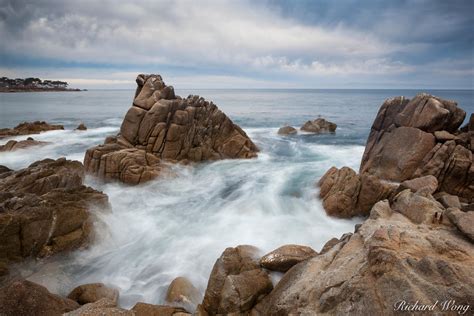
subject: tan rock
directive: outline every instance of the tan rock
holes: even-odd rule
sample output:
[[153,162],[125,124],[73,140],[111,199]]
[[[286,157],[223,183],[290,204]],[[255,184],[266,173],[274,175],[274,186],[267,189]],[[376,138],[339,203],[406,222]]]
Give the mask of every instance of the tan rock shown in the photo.
[[271,291],[273,287],[270,279],[267,273],[260,268],[257,261],[257,249],[251,246],[239,246],[235,248],[227,248],[216,262],[212,270],[202,304],[202,308],[211,315],[220,314],[238,313],[245,312],[251,309],[260,297],[265,295]]
[[80,307],[79,304],[72,300],[50,293],[45,287],[26,280],[21,280],[19,281],[15,281],[0,288],[0,315],[30,316],[33,315],[47,315],[56,316],[71,311]]
[[407,189],[397,194],[394,198],[393,204],[391,205],[393,210],[402,214],[407,217],[415,223],[419,224],[424,223],[426,224],[433,223],[433,219],[439,218],[439,215],[443,213],[444,209],[441,204],[433,199],[434,198],[427,197],[422,194],[412,192],[408,189]]
[[13,140],[8,141],[5,145],[0,145],[0,152],[13,151],[20,149],[23,149],[35,146],[43,146],[49,144],[49,142],[37,141],[30,137],[28,139],[19,141]]
[[64,316],[135,316],[135,313],[133,311],[129,311],[118,307],[116,303],[108,298],[104,298],[92,303],[88,303],[73,311],[64,314]]
[[[402,299],[408,302],[419,302],[419,304],[432,304],[436,301],[455,300],[457,304],[470,304],[474,299],[474,276],[472,269],[474,262],[474,244],[448,226],[440,225],[435,228],[427,224],[415,224],[398,212],[380,212],[377,217],[367,219],[357,231],[344,242],[338,243],[328,251],[299,264],[287,272],[269,295],[265,296],[252,311],[255,315],[394,315],[393,305]],[[434,313],[444,314],[438,306]],[[460,285],[453,288],[453,284]]]
[[454,208],[447,208],[446,214],[450,221],[465,235],[472,241],[474,242],[474,211],[463,212],[458,209]]
[[337,125],[334,123],[328,121],[323,118],[319,118],[312,121],[307,121],[301,128],[301,130],[308,132],[320,134],[318,133],[333,133],[336,131]]
[[201,296],[197,288],[192,284],[190,280],[184,277],[177,277],[172,281],[167,290],[166,301],[173,304],[177,304],[188,310],[195,310],[200,301]]
[[118,290],[107,287],[102,283],[93,283],[81,285],[73,289],[67,297],[77,302],[82,305],[89,303],[93,303],[103,298],[107,298],[113,303],[117,304],[119,294]]
[[260,259],[260,265],[266,269],[275,271],[284,272],[288,271],[292,267],[298,263],[306,260],[317,255],[317,252],[311,248],[306,246],[289,244],[280,247],[267,254]]
[[175,96],[173,88],[166,86],[160,75],[139,75],[137,79],[138,87],[133,105],[127,113],[121,127],[120,134],[114,139],[107,139],[105,144],[91,148],[86,152],[84,163],[86,171],[106,180],[117,179],[130,184],[137,184],[151,180],[162,174],[164,167],[162,162],[190,161],[197,162],[211,160],[233,158],[251,158],[256,157],[258,149],[241,128],[235,124],[211,102],[197,96],[190,96],[186,99]]
[[438,193],[434,196],[438,202],[439,202],[446,208],[454,208],[461,209],[462,207],[458,196],[447,194],[449,193],[443,192],[439,192],[441,193]]
[[290,126],[283,126],[278,130],[278,134],[281,135],[288,135],[297,134],[297,130],[294,127]]
[[396,191],[400,192],[407,189],[411,190],[412,192],[416,192],[421,189],[424,189],[431,194],[432,194],[436,191],[438,187],[438,183],[437,178],[431,175],[427,175],[429,176],[425,176],[417,178],[416,178],[402,182]]
[[0,139],[6,137],[23,135],[34,134],[38,134],[45,131],[56,130],[64,130],[64,127],[61,125],[55,125],[49,124],[43,121],[36,121],[34,122],[26,122],[18,124],[16,127],[10,129],[8,128],[4,128],[0,129]]
[[456,136],[446,131],[435,131],[434,134],[435,137],[438,142],[443,142],[451,140],[455,140],[456,138]]
[[131,310],[135,316],[169,316],[192,315],[188,313],[182,308],[170,306],[149,304],[138,302]]

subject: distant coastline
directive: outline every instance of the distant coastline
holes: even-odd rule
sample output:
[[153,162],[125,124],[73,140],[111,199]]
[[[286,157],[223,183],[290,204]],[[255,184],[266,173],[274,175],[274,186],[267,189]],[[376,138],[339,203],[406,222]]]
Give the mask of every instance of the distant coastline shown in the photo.
[[7,93],[30,92],[60,92],[65,91],[70,92],[85,91],[87,90],[68,88],[68,83],[64,81],[54,80],[42,80],[38,78],[34,78],[32,77],[23,79],[21,78],[11,79],[7,77],[0,77],[0,93]]

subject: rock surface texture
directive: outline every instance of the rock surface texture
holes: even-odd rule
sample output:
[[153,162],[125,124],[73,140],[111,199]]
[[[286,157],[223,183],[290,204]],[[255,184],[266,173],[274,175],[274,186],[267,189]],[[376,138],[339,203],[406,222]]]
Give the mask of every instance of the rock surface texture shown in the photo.
[[92,206],[103,210],[109,207],[107,195],[83,185],[84,169],[82,163],[61,158],[56,160],[48,159],[36,162],[22,170],[5,172],[5,178],[0,173],[0,260],[8,262],[15,261],[28,257],[41,257],[76,248],[86,244],[91,235],[92,224],[89,210]]
[[[393,197],[397,193],[408,187],[414,192],[420,189],[430,193],[443,192],[457,196],[465,203],[474,203],[474,172],[473,155],[474,119],[472,113],[469,122],[463,129],[458,129],[467,115],[455,102],[441,99],[427,94],[420,94],[410,100],[403,97],[390,98],[381,107],[372,126],[358,174],[346,167],[340,169],[332,168],[319,180],[320,195],[323,200],[323,205],[329,215],[341,217],[350,217],[358,215],[367,215],[372,206],[381,199]],[[393,189],[401,183],[400,187]]]
[[[265,296],[252,310],[257,315],[317,315],[321,314],[336,315],[395,315],[394,305],[401,300],[413,303],[417,301],[421,304],[432,304],[437,300],[441,302],[454,299],[458,305],[472,304],[474,300],[474,244],[448,222],[426,222],[418,225],[392,208],[388,201],[384,200],[377,203],[373,208],[370,216],[355,233],[334,244],[322,254],[300,263],[287,272],[269,295]],[[434,312],[450,314],[439,307]],[[410,209],[403,212],[409,213]]]
[[46,131],[55,130],[64,130],[64,127],[61,125],[57,125],[49,124],[43,121],[37,121],[33,122],[25,122],[20,124],[13,128],[4,128],[0,129],[0,139],[7,137],[23,135],[36,134]]
[[121,126],[120,133],[115,137],[107,139],[105,144],[88,149],[84,159],[84,164],[88,172],[106,180],[116,179],[129,184],[138,184],[156,178],[164,169],[162,162],[195,162],[231,158],[251,158],[256,157],[258,149],[242,129],[234,123],[212,103],[198,96],[191,96],[184,98],[175,95],[173,87],[165,85],[160,75],[139,75],[136,80],[138,85],[132,107],[128,111]]

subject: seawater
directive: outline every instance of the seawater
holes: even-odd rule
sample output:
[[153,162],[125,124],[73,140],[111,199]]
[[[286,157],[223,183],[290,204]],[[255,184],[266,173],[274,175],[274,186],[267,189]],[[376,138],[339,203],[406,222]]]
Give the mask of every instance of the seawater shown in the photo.
[[[47,260],[19,265],[17,269],[21,275],[44,285],[54,292],[65,295],[76,285],[94,282],[101,282],[120,289],[120,304],[128,308],[138,301],[163,304],[167,286],[177,276],[187,276],[203,294],[213,264],[226,247],[248,244],[258,247],[262,254],[288,243],[308,245],[319,251],[327,240],[352,231],[360,219],[344,220],[327,217],[318,197],[317,181],[330,166],[358,168],[370,127],[380,106],[386,98],[399,95],[412,97],[420,91],[412,90],[183,90],[176,90],[179,95],[198,94],[215,103],[236,123],[244,129],[260,149],[259,158],[248,160],[226,160],[200,164],[194,167],[174,165],[177,177],[160,179],[135,187],[114,183],[105,184],[89,177],[85,183],[108,194],[112,207],[112,214],[95,210],[97,239],[90,248]],[[8,153],[0,153],[0,164],[15,169],[20,169],[39,159],[64,157],[82,161],[86,149],[103,142],[106,136],[117,134],[124,115],[132,103],[134,90],[104,90],[100,91],[0,94],[0,127],[12,127],[23,121],[41,120],[65,125],[65,131],[52,131],[32,136],[38,140],[52,142],[47,146]],[[335,135],[315,135],[304,133],[287,137],[277,135],[278,128],[286,123],[297,127],[320,115],[339,125]],[[473,90],[437,90],[428,92],[441,97],[456,100],[470,115],[474,108]],[[87,131],[72,130],[82,121],[89,127]],[[0,144],[6,143],[9,139],[2,139]],[[28,136],[10,138],[23,139]],[[279,276],[274,274],[275,283]]]

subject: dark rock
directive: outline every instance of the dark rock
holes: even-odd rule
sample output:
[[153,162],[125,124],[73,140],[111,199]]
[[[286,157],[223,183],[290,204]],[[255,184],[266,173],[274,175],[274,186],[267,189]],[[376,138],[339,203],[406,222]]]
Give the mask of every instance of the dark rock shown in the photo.
[[320,134],[318,133],[333,133],[336,131],[337,125],[322,118],[319,118],[312,121],[307,121],[301,128],[301,130],[308,132]]
[[87,128],[85,124],[84,123],[80,123],[76,129],[77,130],[83,131],[88,129]]
[[38,134],[45,131],[56,130],[64,130],[64,127],[61,125],[55,125],[49,124],[43,121],[36,121],[34,122],[26,122],[22,123],[11,129],[7,128],[0,129],[0,139],[6,137],[23,135],[34,134]]
[[298,263],[306,260],[317,255],[317,252],[311,248],[306,246],[296,245],[285,245],[278,248],[267,254],[260,259],[260,265],[264,268],[275,271],[284,272],[288,271],[292,267]]
[[278,134],[281,135],[288,135],[297,134],[297,131],[294,127],[290,126],[286,126],[282,127],[278,130]]

